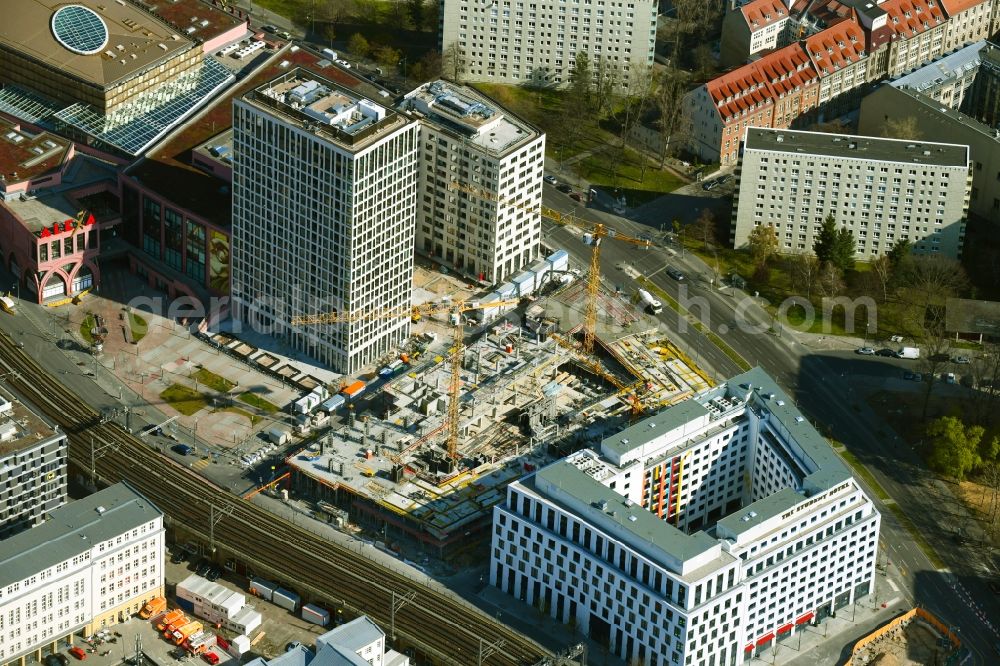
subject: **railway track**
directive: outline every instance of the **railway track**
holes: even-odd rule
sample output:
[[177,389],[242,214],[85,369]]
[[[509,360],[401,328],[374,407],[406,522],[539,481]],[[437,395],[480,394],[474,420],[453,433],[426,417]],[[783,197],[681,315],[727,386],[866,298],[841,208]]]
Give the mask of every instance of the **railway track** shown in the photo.
[[91,437],[100,444],[113,443],[117,448],[112,455],[101,456],[95,463],[96,478],[110,484],[124,479],[150,499],[173,521],[209,541],[210,506],[220,518],[214,528],[214,543],[247,563],[255,572],[287,582],[305,597],[332,605],[342,604],[349,613],[367,614],[389,633],[392,602],[415,593],[413,601],[397,607],[395,614],[395,635],[438,663],[465,666],[473,664],[520,665],[535,664],[551,654],[532,640],[490,617],[464,600],[359,556],[345,547],[289,523],[198,476],[154,450],[113,423],[101,423],[100,415],[80,400],[67,397],[68,389],[14,344],[6,332],[0,335],[0,372],[17,371],[4,380],[68,434],[70,460],[82,470],[91,470]]

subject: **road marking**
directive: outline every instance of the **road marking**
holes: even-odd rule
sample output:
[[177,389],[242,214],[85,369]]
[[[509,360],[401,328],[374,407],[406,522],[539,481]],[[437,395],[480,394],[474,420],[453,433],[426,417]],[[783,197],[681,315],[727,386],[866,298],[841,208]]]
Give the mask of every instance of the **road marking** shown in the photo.
[[204,458],[192,464],[191,463],[190,468],[197,471],[205,468],[211,463],[211,459],[207,458]]

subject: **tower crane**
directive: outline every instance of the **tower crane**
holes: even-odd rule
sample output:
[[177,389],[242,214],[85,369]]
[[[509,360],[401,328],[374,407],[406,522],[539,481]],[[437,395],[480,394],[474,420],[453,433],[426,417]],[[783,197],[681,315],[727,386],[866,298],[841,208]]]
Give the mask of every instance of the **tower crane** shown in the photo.
[[[583,328],[584,335],[583,348],[587,354],[593,354],[597,316],[597,307],[600,284],[600,247],[603,239],[608,238],[640,246],[648,249],[651,245],[651,241],[634,238],[617,232],[603,224],[586,221],[572,214],[564,214],[541,205],[538,209],[541,215],[560,224],[571,224],[584,228],[591,236],[591,258],[587,281]],[[482,199],[534,212],[537,208],[508,200],[484,188],[452,179],[447,186],[451,190],[458,190]]]
[[464,327],[461,315],[472,310],[498,308],[519,304],[518,298],[483,303],[473,302],[456,302],[447,304],[416,306],[407,306],[377,310],[348,312],[332,312],[295,316],[290,319],[291,325],[309,325],[345,323],[364,320],[397,319],[410,316],[413,320],[426,315],[449,314],[453,319],[453,342],[450,361],[450,377],[448,391],[447,434],[446,444],[449,458],[458,461],[459,417],[462,361],[464,357]]

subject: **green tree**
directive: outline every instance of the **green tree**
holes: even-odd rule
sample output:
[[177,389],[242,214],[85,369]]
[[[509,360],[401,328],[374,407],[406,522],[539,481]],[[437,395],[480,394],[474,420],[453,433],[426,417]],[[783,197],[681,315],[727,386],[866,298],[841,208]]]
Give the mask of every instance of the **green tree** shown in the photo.
[[424,0],[406,0],[407,10],[414,30],[421,30],[424,20],[424,15],[425,9],[424,4]]
[[381,46],[373,54],[376,61],[386,72],[394,71],[400,61],[402,55],[400,51],[388,46]]
[[368,56],[371,51],[371,47],[367,39],[361,33],[354,33],[349,40],[347,46],[349,52],[350,52],[359,58],[364,58]]
[[855,261],[856,243],[853,231],[846,227],[842,227],[837,233],[834,254],[832,261],[841,271],[846,272],[854,269]]
[[779,241],[773,226],[762,224],[754,228],[749,235],[748,241],[750,252],[757,267],[765,266],[771,257],[777,254],[779,249]]
[[813,251],[818,261],[822,264],[833,260],[836,251],[837,237],[837,233],[836,222],[832,214],[829,214],[823,222],[820,231],[813,244]]
[[970,472],[982,465],[980,446],[985,430],[980,426],[966,426],[957,417],[945,416],[928,423],[926,432],[930,442],[929,464],[934,470],[952,477],[960,481]]
[[329,43],[331,50],[337,35],[335,27],[332,23],[329,23],[324,26],[323,30],[323,34],[325,38]]
[[580,51],[575,55],[572,68],[570,72],[570,92],[572,97],[580,104],[589,107],[591,99],[591,89],[593,81],[593,74],[591,70],[589,57],[586,52]]
[[897,271],[909,256],[912,246],[908,239],[902,239],[893,244],[887,255],[893,270]]

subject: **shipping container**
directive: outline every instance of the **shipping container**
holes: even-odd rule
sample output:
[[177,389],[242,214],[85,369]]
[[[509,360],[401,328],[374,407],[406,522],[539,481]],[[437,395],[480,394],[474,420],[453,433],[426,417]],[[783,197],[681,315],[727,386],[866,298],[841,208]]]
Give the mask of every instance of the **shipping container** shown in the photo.
[[511,281],[516,287],[518,297],[524,297],[530,295],[534,292],[536,286],[534,273],[532,273],[525,271],[514,276]]
[[287,444],[291,437],[291,433],[285,429],[278,426],[274,426],[269,428],[266,433],[268,438],[271,442],[280,446],[281,445]]
[[273,593],[278,587],[276,584],[261,578],[252,578],[250,582],[249,589],[250,593],[255,595],[268,601],[271,601]]
[[528,270],[535,274],[535,284],[536,290],[541,288],[544,282],[547,281],[547,275],[551,269],[548,263],[544,260],[540,260],[529,265]]
[[341,390],[341,394],[345,396],[348,400],[352,400],[358,397],[364,392],[366,385],[364,381],[355,381]]
[[308,622],[321,626],[325,626],[329,623],[330,615],[328,611],[312,604],[307,604],[302,606],[302,619]]
[[274,604],[289,611],[294,613],[298,611],[300,603],[300,598],[296,593],[282,588],[278,588],[273,592],[271,600]]
[[566,271],[569,269],[569,265],[568,261],[569,257],[567,251],[563,249],[558,249],[547,257],[546,261],[552,271]]
[[233,639],[225,649],[229,654],[238,659],[248,652],[251,647],[249,637],[240,635],[233,638]]
[[335,395],[321,404],[321,409],[329,414],[333,414],[337,409],[344,405],[345,401],[345,397],[341,395]]
[[500,298],[499,300],[507,300],[517,298],[517,288],[514,284],[507,282],[499,286],[496,291]]
[[248,606],[247,605],[226,622],[222,624],[226,629],[234,633],[248,635],[259,627],[262,622],[262,617],[260,612]]

